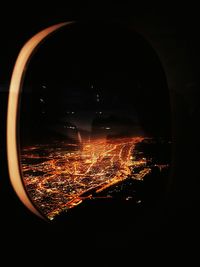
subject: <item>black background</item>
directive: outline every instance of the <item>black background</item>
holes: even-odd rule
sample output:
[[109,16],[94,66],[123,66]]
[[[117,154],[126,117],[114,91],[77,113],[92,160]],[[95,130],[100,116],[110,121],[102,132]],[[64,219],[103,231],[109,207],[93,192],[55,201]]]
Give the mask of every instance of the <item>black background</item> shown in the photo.
[[[108,5],[92,4],[73,5],[67,4],[60,6],[56,3],[43,6],[28,2],[23,6],[2,7],[1,11],[0,50],[0,76],[1,96],[0,103],[1,129],[0,194],[1,228],[1,253],[7,261],[6,265],[16,258],[16,264],[31,266],[47,266],[51,264],[57,266],[77,265],[79,261],[83,265],[91,262],[94,267],[101,262],[101,266],[112,266],[117,262],[124,266],[133,266],[136,258],[140,260],[159,260],[161,266],[166,261],[173,263],[174,255],[179,262],[188,259],[190,266],[197,257],[199,234],[199,175],[198,170],[199,158],[198,154],[199,136],[198,124],[199,120],[199,15],[197,6],[182,4],[178,6],[165,4],[158,6],[144,6],[112,4]],[[64,21],[77,20],[106,20],[130,25],[147,39],[157,52],[165,70],[171,98],[173,137],[173,154],[172,171],[167,196],[167,200],[148,212],[140,223],[121,227],[114,227],[108,223],[108,227],[96,227],[95,219],[83,224],[78,217],[76,224],[70,223],[59,229],[36,218],[22,205],[10,186],[7,168],[6,151],[6,116],[8,87],[13,67],[18,53],[25,42],[33,35],[45,27]],[[90,259],[96,255],[95,261]],[[108,254],[110,260],[105,259]],[[81,218],[84,221],[84,213]],[[129,264],[125,263],[130,259]]]

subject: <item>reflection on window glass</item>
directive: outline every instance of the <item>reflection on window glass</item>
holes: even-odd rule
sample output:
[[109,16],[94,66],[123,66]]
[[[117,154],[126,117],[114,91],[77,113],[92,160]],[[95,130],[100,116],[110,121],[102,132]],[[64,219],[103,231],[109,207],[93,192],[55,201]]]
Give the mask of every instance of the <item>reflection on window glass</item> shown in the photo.
[[90,203],[97,203],[117,205],[119,201],[122,205],[139,206],[144,207],[156,202],[163,194],[169,171],[171,138],[170,133],[170,111],[167,85],[163,69],[155,52],[145,40],[134,32],[115,25],[81,24],[76,24],[67,29],[61,29],[44,42],[33,56],[29,64],[23,86],[20,104],[19,117],[20,158],[23,181],[30,198],[37,208],[49,219],[53,219],[68,210],[72,210],[79,206],[83,208]]

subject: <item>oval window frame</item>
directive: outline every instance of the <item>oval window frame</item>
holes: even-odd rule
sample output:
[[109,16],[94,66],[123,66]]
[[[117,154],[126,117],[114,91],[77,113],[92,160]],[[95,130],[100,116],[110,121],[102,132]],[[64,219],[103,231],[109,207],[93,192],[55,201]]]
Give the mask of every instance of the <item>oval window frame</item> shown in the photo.
[[7,154],[8,166],[10,181],[15,192],[23,204],[33,213],[42,219],[46,219],[42,213],[36,208],[30,199],[26,191],[22,180],[20,168],[19,163],[18,144],[17,140],[18,136],[17,132],[18,110],[20,95],[22,89],[23,79],[25,75],[27,66],[30,60],[32,55],[41,43],[45,39],[51,34],[63,27],[68,26],[74,23],[74,21],[70,21],[61,23],[48,27],[41,31],[36,34],[26,42],[20,51],[14,66],[9,88],[8,106],[7,113]]

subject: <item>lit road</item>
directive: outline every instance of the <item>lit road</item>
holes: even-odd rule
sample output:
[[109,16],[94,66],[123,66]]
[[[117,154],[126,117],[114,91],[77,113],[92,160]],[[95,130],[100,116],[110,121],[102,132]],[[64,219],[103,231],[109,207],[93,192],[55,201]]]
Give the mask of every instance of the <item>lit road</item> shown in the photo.
[[[73,207],[79,204],[86,198],[92,198],[94,193],[100,192],[111,186],[120,182],[131,176],[134,179],[142,179],[146,174],[150,172],[150,169],[146,167],[146,163],[145,159],[137,159],[134,157],[135,149],[135,145],[145,139],[141,137],[136,137],[132,138],[121,138],[109,140],[97,140],[89,142],[83,144],[81,149],[77,144],[67,144],[63,143],[55,146],[49,145],[37,145],[33,147],[26,147],[22,150],[21,159],[24,184],[31,198],[34,203],[47,218],[52,219],[62,211]],[[140,172],[134,175],[134,168],[141,166]]]

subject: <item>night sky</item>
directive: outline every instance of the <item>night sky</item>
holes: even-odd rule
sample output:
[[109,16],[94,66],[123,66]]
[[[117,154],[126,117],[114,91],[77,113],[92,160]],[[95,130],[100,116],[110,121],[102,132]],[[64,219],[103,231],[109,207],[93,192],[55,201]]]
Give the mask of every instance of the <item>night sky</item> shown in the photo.
[[119,23],[93,22],[78,22],[73,25],[60,30],[45,40],[33,55],[29,63],[22,88],[21,108],[19,112],[20,116],[20,123],[19,130],[21,134],[21,142],[35,136],[40,136],[46,139],[50,134],[50,129],[57,131],[68,123],[75,125],[81,133],[88,132],[93,135],[92,130],[97,124],[117,129],[113,134],[118,135],[123,134],[135,136],[140,135],[170,138],[171,130],[170,118],[171,114],[170,107],[169,92],[163,67],[155,51],[147,41],[132,29]]

